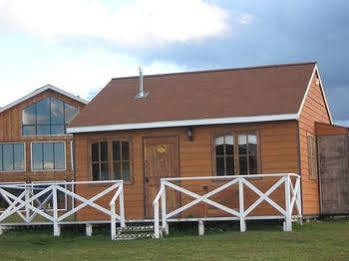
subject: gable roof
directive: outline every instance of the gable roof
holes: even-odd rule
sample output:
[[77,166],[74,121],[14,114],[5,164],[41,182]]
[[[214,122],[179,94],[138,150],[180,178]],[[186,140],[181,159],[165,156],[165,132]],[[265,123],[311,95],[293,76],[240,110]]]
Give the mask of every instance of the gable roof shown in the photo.
[[84,104],[88,104],[88,101],[87,101],[83,99],[78,96],[76,96],[59,88],[49,84],[39,88],[23,97],[3,107],[0,107],[0,113],[9,109],[31,98],[44,92],[48,90],[51,90],[61,94]]
[[316,62],[255,67],[178,73],[144,76],[144,88],[149,94],[145,99],[134,99],[138,91],[139,77],[129,77],[113,79],[106,86],[72,122],[67,131],[71,133],[120,130],[203,125],[237,123],[258,122],[288,120],[297,120],[303,104],[312,79],[317,69]]

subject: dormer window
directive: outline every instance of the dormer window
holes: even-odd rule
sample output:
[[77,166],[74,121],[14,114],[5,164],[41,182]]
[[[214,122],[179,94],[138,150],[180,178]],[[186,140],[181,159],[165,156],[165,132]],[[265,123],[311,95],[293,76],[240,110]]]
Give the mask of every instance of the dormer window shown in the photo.
[[59,135],[66,134],[66,128],[72,119],[76,116],[78,112],[77,108],[66,103],[61,100],[52,97],[48,97],[33,104],[25,108],[22,112],[22,132],[23,136],[55,135]]

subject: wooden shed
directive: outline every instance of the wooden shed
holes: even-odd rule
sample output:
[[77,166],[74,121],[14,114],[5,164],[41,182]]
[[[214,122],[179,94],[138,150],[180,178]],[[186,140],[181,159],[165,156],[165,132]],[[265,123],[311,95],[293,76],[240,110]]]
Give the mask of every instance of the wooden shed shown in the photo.
[[[266,196],[277,204],[262,203],[252,210],[254,216],[269,216],[275,214],[276,205],[286,209],[285,200],[287,190],[277,189],[271,193],[267,191],[277,181],[272,174],[268,180],[267,174],[294,173],[301,175],[301,188],[302,214],[306,216],[320,215],[320,200],[317,164],[315,123],[333,124],[326,99],[317,64],[312,62],[308,63],[164,74],[112,79],[104,89],[100,92],[70,124],[68,131],[74,134],[76,166],[75,179],[79,181],[96,180],[124,180],[126,220],[142,220],[153,219],[153,203],[165,178],[179,178],[175,186],[167,192],[167,209],[177,220],[194,218],[225,217],[230,216],[225,211],[212,207],[212,201],[219,202],[220,206],[228,206],[233,214],[242,204],[247,208]],[[218,180],[207,180],[211,177],[220,177],[228,179],[235,176],[251,177],[249,182],[258,188],[259,192],[246,186],[244,202],[238,200],[239,190],[233,181],[224,192],[215,194],[211,197],[210,192],[223,184]],[[189,196],[207,195],[203,200],[211,205],[199,204],[178,214],[176,210],[191,203]],[[84,212],[79,212],[79,219],[103,219],[103,215],[98,214],[93,209],[87,208]],[[88,198],[101,188],[91,185],[80,188],[78,192]],[[185,188],[186,194],[178,193],[178,187]],[[111,198],[99,202],[107,205]]]

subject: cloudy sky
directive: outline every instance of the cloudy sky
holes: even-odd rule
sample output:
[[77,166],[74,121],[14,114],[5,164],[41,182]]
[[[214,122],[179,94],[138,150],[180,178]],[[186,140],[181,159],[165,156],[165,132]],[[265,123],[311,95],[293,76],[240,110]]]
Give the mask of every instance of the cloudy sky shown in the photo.
[[349,0],[320,1],[316,0],[162,0],[29,0],[0,0],[0,107],[43,85],[49,83],[88,99],[94,96],[112,77],[136,75],[139,65],[143,65],[145,74],[173,72],[195,70],[312,61],[318,62],[333,115],[337,123],[349,125],[349,18]]

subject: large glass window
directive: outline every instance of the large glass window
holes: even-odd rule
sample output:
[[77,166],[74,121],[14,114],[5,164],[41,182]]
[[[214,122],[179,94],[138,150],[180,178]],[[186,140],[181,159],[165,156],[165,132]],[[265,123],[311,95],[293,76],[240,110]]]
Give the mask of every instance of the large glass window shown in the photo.
[[219,136],[215,138],[215,160],[216,158],[215,166],[216,174],[222,176],[227,175],[231,175],[238,174],[236,175],[256,174],[258,171],[258,164],[257,135],[253,133],[246,133],[248,134],[241,133],[237,134],[233,133],[231,134]]
[[54,142],[50,143],[32,143],[32,169],[35,171],[41,171],[45,170],[49,171],[56,170],[64,170],[66,167],[65,146],[64,142]]
[[25,164],[24,160],[25,156],[24,144],[22,143],[16,143],[14,144],[7,143],[3,144],[0,144],[0,171],[24,171],[25,169]]
[[130,160],[130,146],[129,141],[123,140],[112,140],[106,141],[98,142],[91,144],[91,164],[92,180],[106,180],[111,179],[120,180],[120,179],[128,181],[130,180],[131,173]]
[[37,135],[58,135],[66,133],[66,127],[77,114],[79,109],[66,103],[58,99],[52,97],[48,97],[40,101],[25,108],[22,112],[22,124],[23,126],[22,133],[24,136]]

